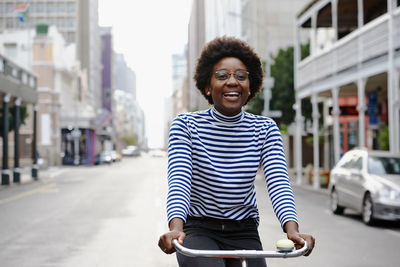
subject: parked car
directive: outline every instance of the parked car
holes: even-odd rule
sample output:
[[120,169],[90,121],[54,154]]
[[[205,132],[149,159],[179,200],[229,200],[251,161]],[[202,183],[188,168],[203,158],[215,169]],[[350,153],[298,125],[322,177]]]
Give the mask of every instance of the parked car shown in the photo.
[[111,164],[112,162],[112,158],[111,151],[104,151],[96,155],[95,159],[95,163],[96,165],[105,164]]
[[110,151],[112,162],[116,162],[120,161],[122,157],[121,156],[119,152],[115,150],[111,150],[113,151]]
[[345,208],[350,208],[362,214],[362,219],[365,224],[371,225],[378,219],[395,221],[394,220],[400,221],[400,154],[396,154],[385,151],[375,151],[363,149],[353,149],[344,154],[341,159],[331,171],[329,187],[330,193],[330,208],[334,214],[342,214]]
[[141,152],[140,154],[140,149],[136,146],[127,146],[126,148],[122,149],[122,155],[125,156],[140,156]]

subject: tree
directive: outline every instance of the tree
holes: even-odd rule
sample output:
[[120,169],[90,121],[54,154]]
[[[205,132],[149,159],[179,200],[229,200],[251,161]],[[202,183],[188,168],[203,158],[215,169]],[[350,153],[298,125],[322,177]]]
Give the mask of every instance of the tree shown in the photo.
[[[295,103],[294,80],[294,74],[293,63],[294,51],[293,47],[289,47],[286,49],[280,49],[277,55],[273,59],[273,63],[271,66],[271,75],[274,79],[274,86],[272,89],[272,95],[270,105],[270,110],[282,110],[282,118],[274,118],[278,125],[284,128],[294,121],[295,113],[293,109],[293,104]],[[258,115],[262,113],[264,104],[264,100],[260,92],[247,107],[247,111]],[[311,117],[312,108],[309,100],[302,100],[302,113],[306,118],[310,119]],[[309,44],[301,45],[301,54],[303,58],[309,55]]]
[[[9,109],[9,115],[8,113],[9,121],[9,132],[13,131],[14,130],[15,112],[15,106],[14,106]],[[20,106],[20,125],[25,124],[25,120],[28,116],[27,107],[25,106]],[[4,109],[0,108],[0,114],[1,112],[0,119],[0,133],[4,132],[3,131],[3,110]]]

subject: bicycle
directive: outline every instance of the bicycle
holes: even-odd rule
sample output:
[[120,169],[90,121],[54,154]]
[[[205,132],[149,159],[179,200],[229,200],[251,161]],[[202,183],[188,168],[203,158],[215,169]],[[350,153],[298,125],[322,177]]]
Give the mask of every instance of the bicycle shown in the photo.
[[202,257],[225,258],[236,258],[241,260],[242,267],[248,267],[248,258],[289,258],[298,257],[306,254],[309,250],[309,246],[306,240],[303,247],[297,250],[294,249],[294,244],[291,240],[285,239],[279,240],[276,245],[277,249],[276,251],[252,250],[204,250],[190,249],[180,245],[178,241],[174,238],[173,244],[177,252],[187,256],[194,257]]

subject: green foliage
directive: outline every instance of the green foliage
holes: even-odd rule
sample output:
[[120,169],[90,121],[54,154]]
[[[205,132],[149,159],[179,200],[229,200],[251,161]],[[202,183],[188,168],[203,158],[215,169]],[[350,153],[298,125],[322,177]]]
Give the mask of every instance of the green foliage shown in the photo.
[[[294,47],[289,47],[286,49],[280,49],[277,55],[273,59],[273,63],[271,66],[271,75],[274,79],[274,86],[272,89],[272,95],[270,105],[270,110],[282,110],[282,118],[274,118],[278,125],[284,124],[287,125],[291,124],[294,120],[295,114],[295,110],[293,110],[293,104],[295,103],[294,80]],[[262,113],[264,104],[263,94],[259,93],[247,106],[246,110],[251,113],[260,115]],[[312,107],[309,100],[302,100],[302,114],[307,118],[311,118]],[[309,54],[309,44],[301,45],[301,55],[305,56]],[[281,126],[283,129],[285,126]]]
[[[308,136],[307,138],[306,136],[305,143],[308,145],[312,147],[313,147],[314,143],[314,137],[312,136]],[[323,144],[324,142],[324,136],[320,135],[318,138],[319,145]]]
[[[14,117],[15,111],[15,106],[14,106],[9,109],[8,117],[9,121],[9,132],[13,131],[16,128],[14,127],[15,121],[15,115]],[[25,124],[25,120],[28,116],[27,107],[25,106],[20,106],[20,122],[19,126],[23,124]],[[4,109],[0,108],[0,114],[1,112],[0,119],[0,135],[3,131],[3,110]]]
[[138,141],[136,136],[124,136],[122,139],[123,142],[127,145],[137,145]]
[[383,126],[385,127],[380,127],[379,130],[378,135],[379,149],[384,150],[389,150],[389,130],[387,125]]
[[301,60],[302,60],[309,56],[310,54],[310,43],[306,43],[308,44],[301,45],[300,50],[301,56]]

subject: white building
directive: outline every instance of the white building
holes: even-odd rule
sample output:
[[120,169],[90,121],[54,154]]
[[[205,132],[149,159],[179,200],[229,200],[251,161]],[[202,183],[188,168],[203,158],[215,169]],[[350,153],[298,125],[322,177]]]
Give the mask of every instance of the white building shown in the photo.
[[[45,24],[55,26],[63,36],[65,41],[69,44],[75,43],[77,51],[76,56],[80,62],[82,69],[86,69],[89,86],[87,97],[92,106],[97,106],[100,110],[101,92],[101,59],[100,55],[101,51],[98,21],[98,0],[87,0],[83,1],[75,0],[34,0],[28,1],[0,0],[0,32],[21,29],[34,29],[37,24]],[[23,23],[19,19],[12,11],[14,8],[23,3],[27,3],[28,8]]]
[[[380,134],[387,126],[389,138],[389,151],[400,152],[400,87],[399,83],[400,61],[400,1],[388,0],[314,0],[298,14],[295,27],[296,37],[295,58],[296,124],[295,153],[296,170],[298,182],[302,181],[302,157],[301,134],[303,130],[303,123],[301,101],[310,97],[313,106],[314,166],[314,186],[319,187],[319,168],[322,164],[318,161],[321,153],[333,159],[332,163],[336,163],[344,152],[350,148],[347,143],[349,138],[354,146],[385,149],[382,143],[376,143],[376,134]],[[326,104],[331,103],[331,111],[325,119],[330,131],[331,140],[331,148],[325,148],[323,152],[318,149],[318,138],[320,132],[318,104],[322,102]],[[311,48],[311,55],[300,55],[300,40],[299,35],[305,31],[309,32],[309,40]]]
[[286,48],[294,45],[295,38],[293,29],[295,22],[295,18],[300,9],[304,7],[310,0],[282,0],[278,1],[274,0],[242,0],[242,9],[241,16],[237,16],[242,24],[242,38],[255,48],[255,49],[264,60],[269,54],[276,55],[280,48]]
[[94,115],[94,108],[87,103],[87,84],[86,73],[81,70],[79,62],[75,58],[75,45],[71,44],[67,45],[64,39],[55,26],[47,28],[47,25],[43,25],[43,33],[38,27],[38,30],[25,29],[9,31],[7,30],[0,34],[0,52],[10,57],[17,63],[31,69],[38,77],[37,83],[38,87],[38,152],[48,165],[60,165],[62,158],[60,157],[62,150],[61,129],[71,127],[76,128],[90,128],[90,121]]

